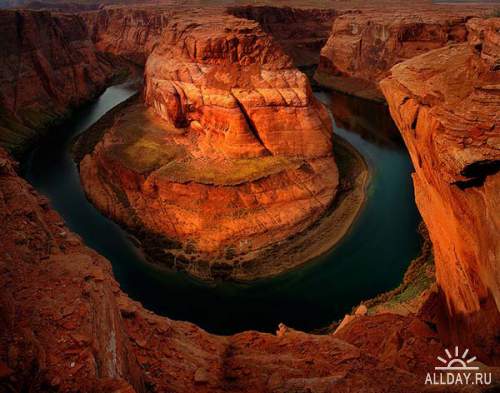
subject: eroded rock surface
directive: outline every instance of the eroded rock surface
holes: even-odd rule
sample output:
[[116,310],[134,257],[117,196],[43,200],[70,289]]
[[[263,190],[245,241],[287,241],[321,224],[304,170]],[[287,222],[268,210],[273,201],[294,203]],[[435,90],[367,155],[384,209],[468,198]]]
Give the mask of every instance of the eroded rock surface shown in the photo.
[[291,60],[256,22],[225,15],[210,15],[195,11],[193,16],[173,19],[146,63],[144,105],[139,99],[114,119],[112,127],[92,154],[84,158],[80,166],[83,184],[88,195],[100,209],[131,228],[142,228],[177,242],[181,249],[172,253],[190,261],[199,258],[201,263],[187,266],[190,273],[206,278],[214,276],[211,264],[220,264],[235,278],[245,278],[245,269],[239,256],[255,260],[262,249],[300,232],[316,221],[334,199],[338,182],[338,173],[332,153],[332,131],[329,116],[313,95],[306,76],[293,67]]
[[147,58],[158,41],[163,30],[166,26],[173,13],[173,10],[159,8],[145,7],[133,7],[129,8],[121,7],[108,7],[101,10],[88,12],[80,14],[87,25],[92,39],[98,52],[123,57],[141,66],[145,64]]
[[390,77],[380,82],[394,119],[401,131],[415,167],[414,182],[417,205],[428,228],[434,248],[437,280],[447,301],[451,339],[469,343],[486,355],[498,360],[500,319],[500,215],[498,207],[500,202],[500,71],[499,67],[500,55],[500,18],[471,19],[467,25],[469,32],[469,43],[448,46],[411,59],[392,68]]
[[0,56],[0,144],[8,149],[17,153],[23,151],[29,143],[40,134],[41,130],[67,114],[69,110],[96,96],[103,89],[110,74],[110,68],[99,62],[85,24],[80,16],[74,15],[52,14],[48,12],[13,11],[1,10],[0,15],[0,34],[2,41]]
[[[443,348],[434,326],[438,322],[441,336],[454,344],[471,345],[475,354],[487,363],[498,360],[498,226],[498,117],[498,19],[474,20],[468,22],[470,44],[449,47],[400,65],[382,85],[415,164],[415,181],[418,203],[435,245],[438,282],[447,302],[443,306],[438,295],[430,316],[421,310],[415,315],[356,315],[333,335],[310,335],[281,327],[277,335],[248,332],[229,337],[212,336],[191,324],[171,321],[148,312],[123,294],[114,280],[107,261],[83,245],[80,239],[69,231],[49,203],[15,173],[15,164],[4,152],[0,151],[0,330],[0,390],[13,391],[152,392],[228,392],[352,391],[375,392],[426,392],[423,373],[434,368],[436,355],[442,355]],[[205,116],[194,120],[190,111],[184,112],[187,94],[169,100],[165,108],[182,108],[159,120],[158,112],[137,101],[131,114],[153,131],[142,141],[116,141],[112,130],[97,148],[94,159],[101,160],[100,152],[108,148],[120,157],[119,166],[110,158],[104,174],[117,175],[131,190],[142,188],[156,155],[143,154],[144,161],[123,165],[128,149],[150,153],[165,140],[193,147],[187,136]],[[244,150],[260,157],[274,157],[264,151],[265,143],[253,141],[245,145],[260,147]],[[167,77],[161,72],[161,79],[170,87],[186,82],[182,77]],[[111,127],[123,132],[127,114],[120,114]],[[203,152],[220,159],[224,154],[205,143]],[[187,123],[180,128],[171,125],[175,117]],[[436,321],[436,315],[444,315],[443,310],[450,314],[447,321]],[[115,190],[106,190],[114,204]],[[132,133],[143,138],[131,122]],[[287,145],[281,149],[288,154],[293,150]],[[134,58],[137,50],[124,50]],[[219,203],[227,203],[226,199],[213,198]],[[300,158],[307,163],[317,158]],[[199,69],[213,65],[200,63]],[[185,201],[193,197],[186,192]],[[481,390],[473,386],[466,391]]]
[[[419,319],[389,314],[378,316],[359,316],[335,335],[314,335],[298,332],[281,325],[276,335],[248,332],[226,337],[211,335],[190,323],[178,322],[154,315],[122,293],[113,277],[110,265],[105,259],[86,247],[79,237],[66,228],[60,216],[50,208],[47,199],[37,194],[28,183],[16,175],[16,164],[0,149],[0,218],[6,230],[0,232],[1,255],[0,262],[0,388],[9,391],[50,391],[95,393],[100,392],[253,392],[327,391],[400,392],[426,392],[424,372],[432,367],[434,359],[443,349],[435,332]],[[385,350],[378,350],[383,341]],[[404,339],[403,348],[398,344]]]
[[264,31],[272,36],[292,59],[297,67],[305,67],[319,64],[319,53],[327,41],[330,34],[332,24],[336,16],[343,11],[335,9],[278,7],[268,6],[241,6],[239,7],[229,7],[227,12],[238,17],[254,20],[258,22]]
[[378,86],[378,82],[387,76],[392,66],[400,62],[449,44],[464,42],[467,38],[466,21],[481,12],[472,10],[465,11],[458,8],[432,10],[427,7],[417,13],[410,9],[391,10],[387,11],[375,10],[363,10],[339,16],[334,21],[330,37],[321,51],[320,63],[315,78],[320,84],[361,97],[376,100],[383,100],[383,96]]

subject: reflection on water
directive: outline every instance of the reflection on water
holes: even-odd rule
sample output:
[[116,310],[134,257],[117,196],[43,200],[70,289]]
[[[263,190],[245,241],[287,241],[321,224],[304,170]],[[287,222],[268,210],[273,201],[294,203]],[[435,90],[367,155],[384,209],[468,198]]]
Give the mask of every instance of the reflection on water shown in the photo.
[[[420,242],[417,232],[419,217],[413,201],[413,193],[410,175],[412,166],[404,149],[375,141],[350,130],[337,127],[335,132],[345,138],[363,154],[373,171],[367,204],[344,240],[332,250],[304,267],[277,277],[248,284],[226,283],[201,283],[180,272],[164,271],[144,262],[143,257],[122,229],[102,215],[86,199],[80,185],[77,170],[69,154],[70,140],[95,122],[106,112],[133,94],[134,90],[126,85],[110,87],[97,101],[78,112],[72,120],[53,132],[31,155],[25,166],[25,176],[36,189],[50,198],[53,206],[64,218],[71,230],[81,235],[86,243],[111,261],[115,275],[124,291],[154,312],[175,319],[191,321],[212,332],[223,334],[252,329],[273,332],[281,322],[298,329],[315,329],[343,316],[355,304],[398,285],[409,263],[419,252]],[[377,109],[363,109],[365,102],[360,102],[353,116],[357,117],[356,124],[365,124],[363,129],[386,135],[386,126],[371,119],[369,114]],[[341,109],[324,93],[317,96],[329,104],[335,113]]]
[[397,149],[401,149],[403,141],[400,134],[390,114],[387,106],[378,103],[360,99],[341,93],[332,91],[328,93],[328,98],[324,98],[325,102],[332,113],[338,127],[357,133],[364,139],[376,144],[389,148],[393,147]]

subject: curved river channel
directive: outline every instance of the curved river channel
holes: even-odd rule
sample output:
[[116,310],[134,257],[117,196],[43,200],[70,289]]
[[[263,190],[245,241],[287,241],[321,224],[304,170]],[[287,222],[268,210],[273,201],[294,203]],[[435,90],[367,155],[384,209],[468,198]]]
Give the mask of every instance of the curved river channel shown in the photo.
[[93,248],[111,261],[114,273],[123,290],[132,298],[139,301],[148,309],[174,319],[190,321],[213,333],[228,334],[246,330],[275,331],[280,322],[297,329],[309,330],[322,327],[341,317],[359,302],[397,286],[411,260],[419,254],[420,238],[417,232],[419,216],[415,206],[410,175],[412,167],[405,149],[401,144],[384,107],[344,96],[327,93],[316,94],[331,109],[336,122],[335,133],[347,139],[364,156],[372,171],[366,204],[348,233],[335,248],[303,267],[276,277],[246,284],[232,283],[203,283],[189,277],[184,273],[162,270],[145,262],[141,253],[121,228],[98,212],[87,200],[80,185],[78,172],[70,154],[72,139],[91,125],[109,110],[136,92],[130,84],[109,87],[98,99],[75,113],[70,120],[54,130],[24,161],[23,172],[26,179],[41,193],[50,198],[52,205],[62,216],[71,230],[81,235],[87,245]]

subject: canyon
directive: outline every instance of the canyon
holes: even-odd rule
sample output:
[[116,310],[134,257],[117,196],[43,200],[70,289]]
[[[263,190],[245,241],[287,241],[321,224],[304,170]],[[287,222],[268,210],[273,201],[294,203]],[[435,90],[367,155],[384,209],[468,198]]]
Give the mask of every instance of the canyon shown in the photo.
[[317,66],[319,62],[319,54],[329,37],[333,20],[344,11],[325,8],[299,8],[283,7],[261,6],[237,6],[228,8],[228,13],[238,17],[257,21],[264,31],[273,37],[281,47],[293,60],[295,66],[301,69],[306,69],[312,66]]
[[102,10],[85,12],[79,14],[83,20],[87,27],[89,37],[94,43],[95,49],[101,54],[109,56],[110,55],[126,59],[140,66],[144,66],[146,60],[153,48],[159,41],[163,29],[167,26],[170,19],[172,17],[173,11],[166,9],[159,9],[146,7],[129,9],[117,7],[110,7]]
[[22,153],[40,135],[40,131],[47,128],[63,117],[67,116],[72,109],[95,97],[103,90],[112,74],[110,65],[100,60],[93,44],[88,35],[84,21],[77,15],[52,14],[48,12],[16,11],[8,11],[0,10],[0,26],[2,38],[0,68],[0,144],[16,154]]
[[80,237],[68,230],[60,216],[50,206],[50,202],[16,174],[17,165],[4,150],[0,150],[0,194],[1,218],[6,230],[0,234],[2,249],[0,284],[1,309],[0,352],[0,388],[10,391],[22,391],[28,387],[33,391],[131,392],[179,392],[194,391],[217,392],[261,392],[321,391],[416,392],[428,391],[422,383],[426,371],[433,367],[435,357],[444,351],[438,335],[425,320],[433,320],[430,314],[405,315],[391,314],[368,315],[360,313],[336,333],[316,335],[299,332],[281,325],[275,335],[249,331],[230,336],[211,335],[191,323],[170,320],[146,310],[123,293],[114,279],[109,262],[84,245]]
[[375,9],[364,9],[338,16],[333,23],[330,36],[325,46],[321,50],[320,61],[314,77],[319,84],[360,97],[376,101],[384,101],[384,97],[378,83],[388,75],[392,66],[403,61],[437,48],[467,41],[466,23],[472,17],[491,13],[491,10],[471,6],[466,9],[458,8],[440,8],[436,6],[429,10],[428,4],[417,11],[409,7],[389,7],[385,10]]
[[[281,29],[265,18],[262,9],[224,12],[224,7],[178,15],[165,6],[162,10],[114,7],[72,15],[0,10],[1,28],[11,38],[0,45],[10,61],[0,62],[1,143],[13,153],[24,150],[42,128],[97,94],[117,71],[117,57],[145,67],[145,91],[116,108],[96,126],[80,152],[82,181],[91,199],[109,215],[131,228],[138,224],[134,211],[140,211],[141,226],[170,231],[182,228],[181,242],[194,232],[207,241],[189,249],[211,253],[227,241],[255,236],[256,249],[270,242],[269,229],[282,239],[316,221],[338,191],[338,173],[331,149],[329,118],[323,107],[315,99],[305,76],[294,67],[301,58],[313,65],[329,18],[334,15],[333,32],[321,53],[319,72],[331,72],[343,82],[359,77],[362,89],[337,88],[375,100],[385,97],[414,164],[415,197],[431,240],[437,280],[410,305],[385,302],[369,308],[363,305],[321,334],[302,333],[281,325],[275,335],[249,331],[229,336],[215,336],[188,322],[175,321],[151,313],[121,291],[108,262],[69,230],[51,204],[18,175],[18,164],[0,147],[0,216],[5,229],[0,234],[0,388],[9,391],[156,392],[277,392],[308,391],[421,392],[437,390],[423,384],[425,373],[434,368],[436,357],[452,345],[467,346],[480,360],[481,371],[491,371],[498,388],[500,352],[499,197],[499,94],[500,18],[472,18],[479,11],[450,13],[446,20],[439,12],[423,14],[431,27],[418,24],[413,17],[380,19],[362,7],[344,15],[345,6],[321,15],[319,32],[303,56],[290,36],[269,37]],[[187,213],[203,208],[204,216],[168,224],[155,211],[161,201],[171,207],[173,200]],[[266,225],[265,231],[246,217],[238,226],[220,224],[237,210],[248,209],[249,216]],[[279,201],[273,221],[263,220],[255,204],[269,208]],[[286,124],[299,123],[297,139],[289,138],[277,119]],[[455,387],[445,391],[484,391],[482,386]],[[52,37],[37,50],[33,36]],[[213,223],[226,230],[212,235]],[[372,49],[354,50],[362,41]],[[341,59],[355,61],[342,70]],[[210,163],[210,174],[198,169]]]
[[[206,279],[225,277],[240,279],[256,278],[280,271],[265,253],[272,246],[303,231],[318,220],[334,199],[338,185],[338,171],[332,154],[331,125],[328,113],[313,95],[306,76],[293,67],[291,58],[284,53],[278,44],[253,21],[198,10],[172,16],[160,39],[146,61],[144,100],[138,99],[114,114],[101,139],[80,162],[81,180],[87,195],[105,214],[122,223],[140,236],[142,230],[173,244],[163,248],[171,256],[169,265],[184,266],[190,274]],[[290,269],[296,262],[290,261]]]
[[381,87],[388,101],[392,115],[401,131],[415,167],[414,180],[416,201],[423,218],[427,225],[434,248],[437,281],[444,294],[449,311],[451,329],[462,342],[470,342],[477,347],[493,348],[495,352],[492,356],[498,356],[499,307],[500,275],[499,269],[500,255],[500,215],[497,208],[499,202],[500,162],[499,116],[500,110],[499,40],[500,18],[472,19],[467,22],[469,41],[429,52],[393,67],[389,77],[381,81]]

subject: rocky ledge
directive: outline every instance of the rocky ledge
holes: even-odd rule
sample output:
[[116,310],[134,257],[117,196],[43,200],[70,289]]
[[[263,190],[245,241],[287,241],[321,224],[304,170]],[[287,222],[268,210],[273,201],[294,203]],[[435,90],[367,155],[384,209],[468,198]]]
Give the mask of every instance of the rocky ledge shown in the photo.
[[417,205],[428,228],[434,248],[437,280],[446,300],[449,320],[445,323],[452,332],[450,339],[476,348],[484,356],[499,360],[500,314],[500,216],[498,208],[500,201],[500,18],[472,19],[467,23],[469,41],[429,52],[393,67],[389,76],[380,83],[388,102],[392,116],[400,129],[415,167],[414,182]]
[[89,198],[105,213],[137,232],[145,232],[169,240],[164,251],[172,256],[169,263],[185,267],[190,273],[203,278],[221,276],[242,279],[268,275],[267,269],[249,271],[264,250],[304,230],[318,219],[332,203],[338,186],[338,172],[332,153],[332,129],[328,113],[313,95],[306,76],[293,67],[292,61],[256,22],[227,15],[210,15],[194,10],[191,15],[173,16],[146,64],[144,100],[138,98],[113,116],[102,140],[80,163],[82,182]]

